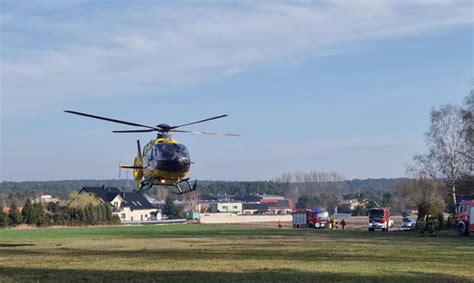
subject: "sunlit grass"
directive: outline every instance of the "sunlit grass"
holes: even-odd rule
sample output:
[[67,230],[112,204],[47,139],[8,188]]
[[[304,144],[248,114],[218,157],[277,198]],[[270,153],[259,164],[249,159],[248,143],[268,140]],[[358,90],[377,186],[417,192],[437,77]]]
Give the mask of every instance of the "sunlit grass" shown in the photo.
[[280,282],[297,281],[314,282],[319,280],[345,282],[474,282],[474,239],[443,234],[432,238],[421,238],[410,232],[371,233],[363,231],[318,231],[312,230],[261,228],[239,226],[197,225],[169,225],[159,226],[81,228],[0,231],[0,281],[55,281],[59,282],[90,281],[147,281],[180,282],[203,281],[209,282],[258,281]]

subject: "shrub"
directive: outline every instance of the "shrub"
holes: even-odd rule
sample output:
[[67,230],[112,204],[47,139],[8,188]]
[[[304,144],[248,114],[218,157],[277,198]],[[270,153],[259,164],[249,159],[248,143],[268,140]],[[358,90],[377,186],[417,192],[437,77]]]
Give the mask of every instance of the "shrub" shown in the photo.
[[120,225],[121,223],[121,221],[118,215],[117,216],[116,214],[112,216],[111,220],[111,224],[114,225]]

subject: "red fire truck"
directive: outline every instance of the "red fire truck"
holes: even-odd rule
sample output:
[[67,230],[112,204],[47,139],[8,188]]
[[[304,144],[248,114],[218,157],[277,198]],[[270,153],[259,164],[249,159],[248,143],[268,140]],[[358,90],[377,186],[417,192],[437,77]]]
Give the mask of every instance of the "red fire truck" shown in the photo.
[[462,201],[459,205],[458,209],[458,213],[456,221],[457,225],[457,229],[460,235],[469,235],[470,233],[474,233],[474,201]]
[[369,231],[373,231],[376,229],[380,229],[383,231],[388,231],[391,225],[389,209],[385,208],[371,208],[369,212],[369,218],[368,229]]
[[298,228],[308,227],[309,228],[326,228],[327,226],[329,214],[325,211],[321,211],[317,209],[313,210],[307,209],[295,209],[293,212],[293,227]]

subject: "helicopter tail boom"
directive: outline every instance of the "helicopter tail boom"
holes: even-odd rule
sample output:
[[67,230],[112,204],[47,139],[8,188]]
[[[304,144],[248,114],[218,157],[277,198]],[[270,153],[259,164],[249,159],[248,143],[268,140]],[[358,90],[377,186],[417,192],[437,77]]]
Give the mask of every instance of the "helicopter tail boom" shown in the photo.
[[143,166],[139,166],[127,165],[120,164],[119,167],[123,169],[143,169]]

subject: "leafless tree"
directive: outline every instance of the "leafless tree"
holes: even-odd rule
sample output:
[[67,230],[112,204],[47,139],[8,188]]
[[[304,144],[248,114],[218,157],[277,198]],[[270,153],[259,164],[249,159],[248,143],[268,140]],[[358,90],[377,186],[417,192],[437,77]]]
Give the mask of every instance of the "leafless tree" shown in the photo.
[[418,176],[412,179],[403,181],[397,185],[396,194],[412,209],[416,209],[418,212],[418,219],[423,218],[428,213],[441,212],[445,204],[443,196],[444,186],[430,178],[426,178],[422,176]]
[[463,115],[465,130],[465,138],[467,145],[467,156],[470,161],[470,170],[471,176],[473,171],[474,155],[474,91],[473,89],[465,99],[463,107]]
[[287,183],[291,183],[293,180],[293,174],[289,172],[285,172],[287,173],[283,173],[281,176],[271,179],[275,182]]
[[286,183],[288,187],[286,197],[296,200],[302,195],[317,196],[323,191],[326,193],[334,193],[334,188],[336,187],[336,191],[343,190],[345,185],[344,183],[339,186],[334,186],[334,183],[341,183],[347,179],[335,172],[329,172],[311,171],[307,172],[303,171],[297,171],[292,173],[285,173],[278,177],[273,179],[273,181],[278,182]]
[[183,200],[186,202],[185,211],[191,211],[191,210],[195,211],[199,211],[198,206],[199,201],[201,197],[200,191],[198,190],[194,190],[194,191],[184,194]]
[[465,121],[462,109],[458,106],[449,104],[440,107],[439,109],[433,109],[431,113],[431,125],[429,131],[425,134],[428,153],[421,155],[416,155],[414,159],[418,170],[421,176],[431,178],[450,187],[454,204],[457,204],[456,191],[456,183],[469,173],[469,168],[471,163],[468,156],[468,146],[465,139],[466,131]]
[[284,173],[280,176],[272,180],[276,182],[291,183],[322,183],[341,182],[346,180],[346,178],[336,172],[329,172],[311,171],[307,172],[303,171],[298,171],[291,173]]

